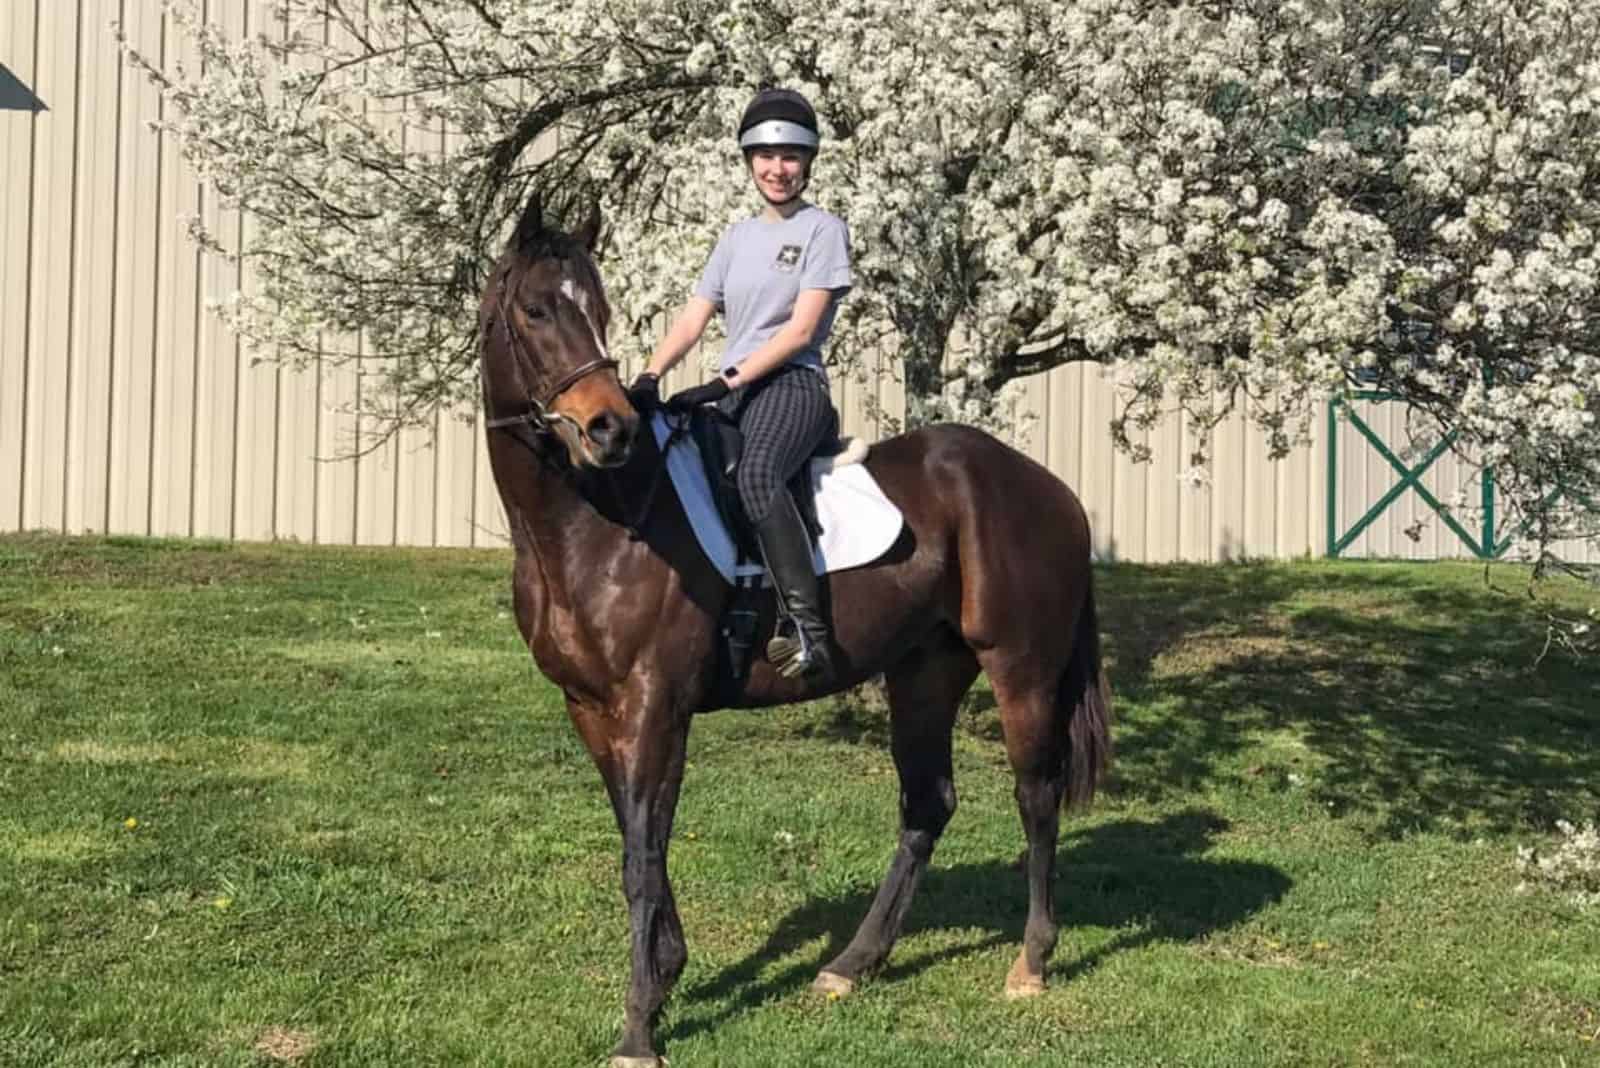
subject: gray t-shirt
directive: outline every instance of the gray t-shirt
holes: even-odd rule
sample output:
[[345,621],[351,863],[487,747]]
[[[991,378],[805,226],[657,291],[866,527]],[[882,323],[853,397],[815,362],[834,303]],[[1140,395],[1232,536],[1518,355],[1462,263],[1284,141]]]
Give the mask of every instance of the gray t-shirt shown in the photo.
[[719,362],[720,371],[736,366],[790,320],[799,292],[809,289],[827,289],[834,295],[807,346],[791,358],[792,362],[822,370],[821,348],[831,333],[838,302],[852,285],[846,224],[839,218],[809,203],[787,219],[772,223],[755,216],[732,223],[718,242],[694,291],[724,313],[728,342]]

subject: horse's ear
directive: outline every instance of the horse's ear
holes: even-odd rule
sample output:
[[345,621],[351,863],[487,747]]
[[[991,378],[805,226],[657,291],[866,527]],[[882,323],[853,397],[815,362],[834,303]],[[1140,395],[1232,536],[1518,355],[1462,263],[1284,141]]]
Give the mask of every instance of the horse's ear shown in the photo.
[[519,249],[527,247],[537,235],[543,231],[542,208],[542,199],[539,192],[536,188],[531,193],[521,215],[513,235],[512,246]]
[[597,246],[602,224],[602,216],[600,204],[596,200],[591,207],[588,217],[573,236],[589,253],[593,254]]

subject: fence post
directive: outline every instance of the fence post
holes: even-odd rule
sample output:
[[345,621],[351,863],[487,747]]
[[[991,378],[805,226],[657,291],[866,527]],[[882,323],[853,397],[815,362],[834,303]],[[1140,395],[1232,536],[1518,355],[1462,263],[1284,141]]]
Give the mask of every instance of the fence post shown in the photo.
[[1338,432],[1336,411],[1340,401],[1338,397],[1329,400],[1327,427],[1327,493],[1325,554],[1330,557],[1338,557],[1337,505],[1338,501]]
[[1481,544],[1484,548],[1483,555],[1490,558],[1495,557],[1496,535],[1495,497],[1496,491],[1494,473],[1491,467],[1485,465],[1481,475],[1481,499],[1483,512]]

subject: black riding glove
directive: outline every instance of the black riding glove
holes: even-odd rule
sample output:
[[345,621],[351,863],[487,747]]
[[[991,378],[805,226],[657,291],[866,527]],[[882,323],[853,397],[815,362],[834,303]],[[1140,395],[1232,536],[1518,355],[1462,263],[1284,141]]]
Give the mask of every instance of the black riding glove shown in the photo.
[[628,399],[639,415],[647,416],[661,404],[658,375],[648,372],[644,372],[638,375],[626,391]]
[[687,411],[699,405],[714,403],[730,393],[730,387],[724,378],[719,377],[700,385],[676,392],[667,402],[667,407],[674,411]]

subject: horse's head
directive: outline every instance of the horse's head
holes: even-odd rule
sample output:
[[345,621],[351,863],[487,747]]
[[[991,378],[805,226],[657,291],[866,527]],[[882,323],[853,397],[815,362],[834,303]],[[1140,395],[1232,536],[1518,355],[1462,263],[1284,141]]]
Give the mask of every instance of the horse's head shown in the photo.
[[525,425],[557,435],[575,466],[615,467],[627,462],[638,427],[638,418],[627,399],[604,345],[610,313],[601,281],[590,255],[599,229],[598,211],[575,236],[544,228],[537,193],[531,198],[480,302],[479,317],[483,389],[490,428]]

